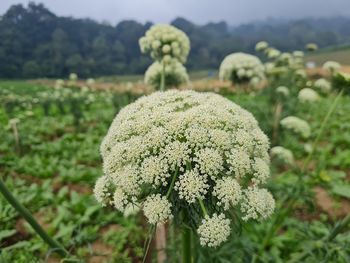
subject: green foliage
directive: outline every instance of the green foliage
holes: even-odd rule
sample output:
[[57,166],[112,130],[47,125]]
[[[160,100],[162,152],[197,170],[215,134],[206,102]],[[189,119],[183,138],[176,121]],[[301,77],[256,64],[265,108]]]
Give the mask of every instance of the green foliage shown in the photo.
[[[57,90],[55,89],[26,82],[16,82],[6,81],[0,83],[0,99],[12,104],[12,111],[8,112],[4,103],[0,109],[0,124],[5,129],[0,129],[0,134],[3,138],[0,142],[0,168],[6,185],[17,199],[28,209],[45,229],[50,234],[72,252],[72,258],[64,262],[84,262],[101,252],[96,249],[98,243],[106,249],[113,249],[113,253],[105,258],[113,262],[130,262],[132,258],[141,258],[144,235],[140,226],[139,218],[135,217],[124,219],[120,213],[103,210],[95,200],[91,192],[95,181],[101,174],[99,148],[102,138],[115,112],[135,98],[133,94],[116,109],[113,105],[113,93],[101,91],[81,91],[75,87],[62,89],[71,91],[55,98]],[[0,193],[0,262],[40,262],[52,257],[53,253],[30,227],[6,201]],[[13,117],[19,120],[16,124],[21,144],[21,153],[16,152],[14,146],[15,142],[13,132],[8,123]],[[79,126],[75,126],[73,106],[81,105],[81,116]],[[43,104],[49,100],[51,104],[46,114]],[[110,226],[118,226],[116,231],[103,231]],[[59,100],[66,111],[61,112],[56,103]],[[93,102],[87,99],[94,95]],[[29,110],[33,113],[29,115],[24,114]],[[125,249],[132,245],[132,250]],[[88,101],[89,107],[85,107]]]
[[332,77],[332,84],[335,89],[340,90],[344,89],[346,94],[350,95],[350,74],[338,72],[339,73],[335,73]]
[[[138,45],[138,40],[150,27],[151,23],[142,24],[131,20],[123,21],[114,26],[103,23],[99,23],[89,19],[76,19],[57,16],[41,4],[30,3],[27,7],[20,5],[12,5],[0,20],[0,78],[64,77],[71,72],[75,72],[81,77],[120,74],[143,73],[151,62],[149,58],[141,54]],[[201,69],[216,68],[227,54],[238,51],[247,52],[253,52],[255,43],[262,39],[269,40],[270,44],[283,51],[301,49],[309,42],[317,43],[320,48],[340,44],[349,43],[348,18],[305,19],[289,22],[279,21],[252,23],[235,27],[231,27],[224,22],[212,23],[200,26],[182,18],[176,18],[171,24],[184,31],[190,38],[192,49],[186,66],[190,69]],[[344,60],[344,55],[338,56]]]
[[[27,82],[3,81],[0,85],[0,99],[5,102],[0,110],[0,123],[5,128],[0,130],[0,167],[6,183],[12,192],[34,215],[50,234],[74,254],[70,262],[83,262],[96,255],[95,247],[97,242],[108,248],[108,259],[103,257],[100,262],[128,262],[142,259],[143,245],[147,234],[139,217],[132,216],[125,218],[119,213],[101,208],[92,197],[91,190],[95,181],[102,174],[98,149],[102,139],[116,111],[137,98],[130,93],[114,93],[89,90],[81,92],[73,87],[64,89],[72,90],[60,100],[65,111],[60,111],[53,89]],[[276,212],[271,219],[257,224],[243,224],[238,220],[234,220],[234,229],[228,242],[218,249],[208,249],[194,243],[196,262],[348,262],[350,253],[349,224],[343,224],[333,215],[323,214],[315,205],[313,190],[315,186],[322,186],[337,200],[349,199],[349,184],[346,173],[350,164],[349,110],[350,98],[344,95],[327,124],[324,135],[312,158],[312,169],[301,171],[301,163],[288,168],[272,160],[273,177],[268,186],[277,201]],[[305,141],[283,130],[274,144],[291,149],[297,161],[302,162],[309,154],[306,145],[311,143],[320,128],[323,119],[334,100],[335,93],[320,99],[317,104],[307,105],[298,103],[296,98],[299,90],[304,87],[306,81],[287,74],[276,79],[265,89],[250,93],[224,94],[229,98],[251,112],[264,130],[271,138],[274,110],[273,104],[283,103],[282,117],[293,115],[302,118],[308,122],[313,132],[311,138]],[[0,262],[36,262],[52,257],[52,252],[18,216],[17,212],[0,195]],[[169,231],[168,248],[168,262],[174,262],[180,255],[180,236],[177,228]],[[17,127],[20,140],[21,153],[16,151],[14,133],[8,121],[18,117]],[[80,103],[81,116],[79,126],[75,125],[71,104],[72,97],[76,98],[75,103]],[[291,93],[287,100],[275,96],[275,89],[282,84],[288,86]],[[96,98],[86,106],[87,99],[92,95]],[[49,110],[45,110],[44,104],[50,100]],[[33,114],[25,114],[29,109]]]

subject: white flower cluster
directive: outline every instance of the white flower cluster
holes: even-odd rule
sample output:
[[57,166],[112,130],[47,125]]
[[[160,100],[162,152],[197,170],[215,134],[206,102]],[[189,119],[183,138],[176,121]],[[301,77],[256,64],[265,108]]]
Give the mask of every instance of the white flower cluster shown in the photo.
[[298,94],[298,100],[303,103],[315,102],[315,101],[319,100],[319,96],[317,92],[310,88],[304,88],[300,90]]
[[234,53],[229,55],[225,57],[220,66],[219,72],[219,76],[221,80],[229,80],[233,83],[247,83],[256,84],[260,82],[261,80],[265,79],[264,69],[263,65],[258,57],[252,55],[238,52],[240,53]]
[[294,57],[301,58],[303,58],[305,54],[304,53],[303,51],[297,50],[296,51],[292,51],[294,52],[292,53]]
[[255,46],[255,50],[259,52],[264,51],[268,48],[269,45],[268,44],[266,41],[262,41],[258,42]]
[[226,241],[228,237],[230,234],[230,220],[226,219],[224,215],[223,214],[217,215],[215,212],[210,218],[208,215],[203,219],[201,224],[198,228],[197,233],[199,234],[200,238],[200,243],[202,246],[215,247],[219,246],[222,242]]
[[279,66],[288,66],[292,65],[295,59],[295,58],[291,53],[285,52],[281,54],[277,59],[275,63]]
[[60,89],[64,87],[65,83],[65,81],[61,79],[57,79],[55,82],[55,89]]
[[88,78],[86,81],[86,85],[87,83],[88,87],[91,87],[95,84],[95,80],[93,78]]
[[172,218],[171,210],[172,204],[168,201],[166,197],[159,194],[154,194],[152,195],[147,197],[147,198],[143,204],[143,210],[146,217],[147,217],[150,224],[155,224],[161,222],[165,222],[169,219]]
[[296,133],[300,135],[304,138],[307,139],[311,134],[311,129],[309,125],[306,121],[294,116],[288,116],[281,120],[280,123],[283,128],[291,130]]
[[75,73],[70,73],[69,75],[69,79],[67,83],[68,86],[75,86],[78,79],[78,75]]
[[294,162],[294,158],[293,153],[289,150],[281,146],[276,146],[272,148],[271,148],[270,152],[272,157],[275,158],[285,164],[292,165]]
[[217,197],[218,200],[217,205],[219,206],[223,206],[224,209],[227,210],[229,209],[230,205],[235,205],[240,201],[241,197],[241,187],[236,179],[235,179],[231,177],[225,177],[225,178],[218,180],[217,181],[213,191],[213,195]]
[[[181,63],[176,60],[172,59],[170,63],[165,64],[165,87],[177,87],[182,84],[187,83],[189,79],[186,69]],[[144,79],[145,83],[154,87],[158,89],[160,85],[160,81],[163,68],[163,66],[160,62],[156,61],[149,67],[145,73]]]
[[[250,187],[261,190],[269,174],[268,138],[260,129],[257,122],[251,114],[229,100],[217,94],[188,91],[169,90],[165,92],[157,92],[139,99],[121,110],[114,120],[101,146],[104,174],[96,183],[95,191],[96,199],[103,204],[110,204],[122,212],[131,204],[138,203],[151,224],[165,221],[173,217],[180,217],[179,212],[184,209],[193,209],[193,213],[198,213],[202,208],[203,214],[207,214],[204,204],[214,202],[208,213],[212,217],[207,217],[198,230],[202,245],[216,246],[226,239],[230,231],[230,220],[224,217],[229,208],[235,207],[244,211],[244,218],[265,218],[274,210],[274,203],[266,197],[267,190],[262,191],[262,201],[258,196],[254,199],[245,194]],[[222,215],[212,215],[219,210]]]
[[78,79],[78,75],[75,73],[70,73],[69,78],[70,81],[76,81]]
[[334,61],[328,61],[323,64],[323,69],[327,70],[328,72],[332,74],[339,70],[341,67],[341,66],[338,62]]
[[241,209],[244,215],[242,218],[245,221],[249,219],[264,219],[268,217],[273,213],[273,209],[275,206],[275,201],[273,197],[270,192],[265,189],[260,189],[253,186],[248,188],[244,190],[244,194],[243,201],[241,205]]
[[278,57],[282,54],[281,53],[278,49],[272,48],[268,48],[266,51],[267,56],[269,59],[273,59]]
[[318,45],[314,43],[308,43],[306,46],[306,50],[311,51],[316,51],[318,49]]
[[181,175],[175,185],[174,189],[178,192],[179,196],[180,199],[184,199],[189,203],[194,203],[199,199],[204,199],[205,194],[207,193],[207,189],[209,188],[209,184],[208,186],[207,181],[206,175],[202,175],[197,172],[199,171],[194,170],[190,170]]
[[93,190],[96,200],[104,206],[105,206],[109,203],[111,198],[110,196],[112,195],[109,190],[110,185],[111,187],[111,182],[109,177],[105,176],[99,177],[95,184],[94,190]]
[[317,80],[314,83],[314,87],[319,90],[324,94],[326,94],[330,92],[332,87],[331,88],[331,83],[327,80],[323,78],[321,78]]
[[288,88],[284,86],[280,86],[276,88],[276,93],[280,95],[285,98],[289,96],[290,93]]
[[158,61],[165,60],[165,62],[169,62],[173,57],[182,63],[185,63],[190,50],[190,43],[189,39],[184,32],[180,30],[173,26],[164,24],[153,25],[146,33],[145,36],[141,37],[139,41],[140,48],[143,53],[150,53],[152,58]]

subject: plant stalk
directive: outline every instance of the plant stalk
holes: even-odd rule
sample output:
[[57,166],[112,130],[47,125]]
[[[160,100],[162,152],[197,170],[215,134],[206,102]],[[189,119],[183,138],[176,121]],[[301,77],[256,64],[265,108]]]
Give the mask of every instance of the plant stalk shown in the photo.
[[204,216],[208,215],[207,211],[205,207],[202,199],[198,199],[198,201],[200,205],[202,211],[204,215]]
[[191,246],[192,233],[191,229],[187,227],[184,227],[182,233],[182,263],[192,263],[192,244]]
[[162,65],[161,79],[160,86],[160,91],[164,91],[165,89],[165,64],[164,59],[161,61]]
[[12,125],[12,127],[15,140],[15,147],[17,151],[17,153],[19,153],[20,155],[21,151],[20,142],[18,128],[17,129],[17,125],[16,123],[12,123],[11,127]]
[[12,205],[15,209],[32,227],[37,234],[41,237],[43,241],[49,245],[53,250],[63,257],[68,257],[69,255],[68,251],[60,244],[55,240],[48,235],[45,231],[38,223],[27,209],[14,197],[1,178],[0,179],[0,191],[8,202]]
[[275,109],[274,120],[273,127],[272,142],[273,144],[276,143],[278,137],[279,123],[281,116],[283,108],[282,103],[278,102],[276,105]]
[[333,102],[324,119],[322,123],[318,134],[312,145],[312,148],[304,163],[304,164],[302,169],[303,173],[308,166],[309,162],[310,162],[313,155],[316,147],[320,140],[323,134],[327,123],[330,117],[333,113],[337,106],[340,98],[341,98],[343,91],[344,90],[341,90],[336,97]]

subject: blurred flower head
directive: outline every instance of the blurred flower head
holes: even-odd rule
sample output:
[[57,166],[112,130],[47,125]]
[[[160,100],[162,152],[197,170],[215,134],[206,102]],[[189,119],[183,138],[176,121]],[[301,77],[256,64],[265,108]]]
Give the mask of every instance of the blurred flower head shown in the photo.
[[225,57],[220,66],[219,72],[219,76],[221,80],[229,80],[233,82],[238,84],[243,83],[250,83],[255,85],[265,78],[264,67],[259,58],[255,56],[249,54],[241,53],[234,53]]
[[317,92],[310,88],[304,88],[299,91],[298,96],[299,101],[303,103],[310,102],[314,102],[318,100],[320,98]]
[[[185,67],[178,61],[173,59],[172,61],[164,65],[165,75],[165,87],[177,87],[189,81],[189,78]],[[149,85],[155,87],[157,90],[160,86],[161,76],[163,69],[163,65],[157,61],[150,65],[150,66],[145,73],[144,82]]]
[[168,60],[171,58],[177,59],[180,63],[185,63],[190,50],[190,43],[189,39],[186,34],[182,31],[171,25],[161,24],[152,26],[146,33],[145,36],[141,37],[139,41],[140,48],[142,53],[149,53],[153,59],[158,61],[162,61],[163,59]]

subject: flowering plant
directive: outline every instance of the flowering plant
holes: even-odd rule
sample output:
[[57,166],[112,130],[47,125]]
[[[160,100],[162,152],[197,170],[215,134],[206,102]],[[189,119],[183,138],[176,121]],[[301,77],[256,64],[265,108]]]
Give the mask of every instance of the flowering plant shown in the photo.
[[327,70],[329,73],[333,74],[338,71],[341,67],[341,66],[338,62],[334,61],[328,61],[323,64],[323,69]]
[[294,116],[290,116],[286,117],[280,121],[281,126],[284,128],[292,131],[306,139],[311,135],[311,129],[309,125],[306,121]]
[[98,201],[104,205],[111,205],[121,212],[131,206],[139,206],[151,225],[161,223],[172,219],[181,226],[186,225],[197,231],[202,246],[216,247],[226,240],[230,234],[230,211],[235,213],[245,221],[251,219],[264,219],[270,216],[274,210],[275,202],[271,194],[263,186],[269,176],[269,140],[258,126],[257,122],[251,114],[227,99],[212,93],[200,93],[193,91],[183,91],[171,90],[166,92],[157,92],[139,99],[121,110],[114,120],[101,146],[104,176],[99,178],[95,186],[94,193]]
[[255,50],[259,52],[264,51],[269,47],[269,44],[265,41],[262,41],[258,42],[255,46]]
[[249,54],[241,53],[234,53],[225,57],[220,66],[219,72],[219,76],[221,80],[229,80],[233,83],[237,83],[237,84],[250,82],[252,84],[256,84],[265,78],[264,67],[258,57]]
[[321,93],[325,94],[330,92],[332,88],[331,83],[327,80],[323,78],[321,78],[317,80],[314,83],[314,87],[319,90],[321,91]]
[[298,96],[299,101],[303,103],[310,102],[314,102],[318,100],[320,98],[317,92],[310,88],[304,88],[299,91]]
[[[172,60],[171,63],[166,64],[165,67],[165,87],[177,87],[180,85],[189,81],[189,78],[185,67],[180,63],[176,60]],[[157,61],[156,61],[149,67],[145,73],[145,75],[144,79],[145,83],[154,87],[157,89],[161,88],[160,87],[160,82],[162,71],[162,64]]]
[[288,149],[285,148],[281,146],[276,146],[272,148],[271,147],[270,153],[272,157],[272,158],[276,158],[279,161],[285,164],[291,165],[294,164],[294,156],[292,152]]
[[316,51],[318,49],[318,45],[314,43],[308,43],[306,46],[306,50],[311,51]]
[[184,32],[180,30],[173,26],[164,24],[153,25],[146,33],[145,36],[141,37],[139,41],[140,48],[143,53],[149,53],[154,60],[161,61],[165,58],[165,62],[169,62],[171,58],[175,58],[182,63],[185,63],[190,49],[190,42],[188,38]]
[[[158,24],[153,26],[146,32],[145,36],[141,37],[139,41],[140,48],[142,53],[150,53],[151,57],[157,61],[152,65],[151,65],[146,73],[145,82],[151,82],[152,86],[158,87],[162,91],[165,89],[166,83],[174,84],[178,85],[183,82],[186,82],[188,78],[186,71],[180,63],[185,63],[190,49],[190,41],[184,32],[171,25]],[[153,81],[158,78],[159,74],[159,85]],[[167,75],[173,78],[166,80]],[[174,70],[174,73],[169,71]]]

